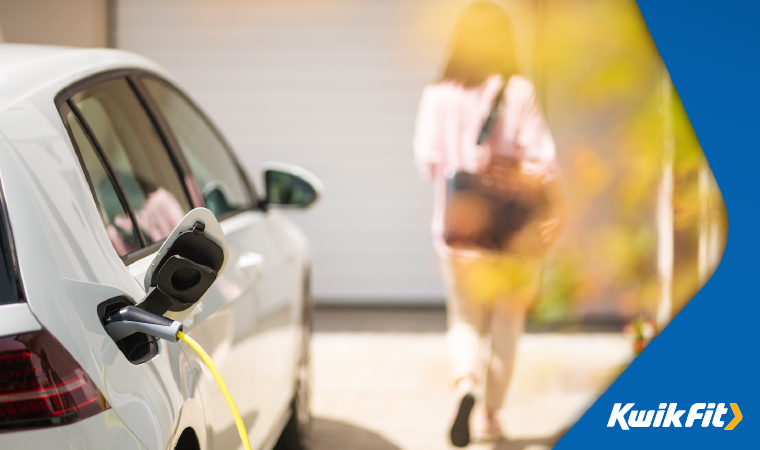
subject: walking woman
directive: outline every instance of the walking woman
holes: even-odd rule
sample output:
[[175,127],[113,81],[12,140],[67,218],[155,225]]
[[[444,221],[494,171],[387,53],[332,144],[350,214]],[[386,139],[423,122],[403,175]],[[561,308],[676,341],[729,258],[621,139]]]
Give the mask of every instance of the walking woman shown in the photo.
[[[544,249],[553,242],[560,229],[562,215],[554,142],[539,106],[533,84],[518,73],[509,17],[502,8],[490,2],[479,1],[469,5],[457,20],[450,44],[450,49],[441,78],[424,89],[419,107],[414,143],[416,164],[423,178],[432,179],[435,185],[435,203],[432,227],[435,247],[440,259],[447,290],[448,343],[454,374],[454,385],[457,401],[451,424],[451,439],[454,446],[465,447],[471,440],[470,413],[475,410],[472,420],[472,441],[494,441],[503,438],[497,417],[512,373],[518,339],[523,330],[527,308],[537,295],[544,252],[495,251],[475,239],[468,245],[457,245],[449,238],[455,222],[462,229],[476,229],[489,220],[482,204],[459,205],[455,211],[451,198],[451,181],[459,174],[484,174],[499,163],[507,185],[526,191],[529,183],[515,183],[516,179],[536,179],[545,205],[543,214],[518,218],[497,222],[503,229],[510,220],[519,222],[511,231],[509,248],[536,248],[531,236]],[[501,184],[486,176],[483,185]],[[482,352],[481,341],[489,342],[488,351]]]

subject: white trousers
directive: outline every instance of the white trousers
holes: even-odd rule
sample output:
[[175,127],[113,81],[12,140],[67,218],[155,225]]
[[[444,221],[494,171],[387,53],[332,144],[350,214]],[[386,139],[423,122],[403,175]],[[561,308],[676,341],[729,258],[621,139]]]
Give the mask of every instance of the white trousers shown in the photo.
[[[447,343],[455,381],[470,376],[482,392],[486,411],[495,412],[501,408],[512,375],[519,337],[523,331],[527,307],[530,302],[522,298],[510,298],[509,294],[495,301],[484,302],[476,299],[463,278],[468,276],[456,262],[442,260],[442,269],[447,289]],[[536,283],[531,290],[533,298],[537,289]],[[484,350],[483,344],[488,344]]]

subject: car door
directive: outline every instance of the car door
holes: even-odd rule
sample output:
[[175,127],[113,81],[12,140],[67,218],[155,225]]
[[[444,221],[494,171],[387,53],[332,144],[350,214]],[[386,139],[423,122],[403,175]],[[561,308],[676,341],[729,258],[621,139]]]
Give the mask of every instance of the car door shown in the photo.
[[[217,282],[220,296],[210,293],[202,302],[202,309],[188,328],[189,334],[211,353],[227,382],[248,428],[252,446],[256,448],[267,444],[286,410],[293,389],[293,343],[276,332],[291,321],[289,313],[273,307],[282,302],[293,283],[283,276],[284,249],[272,225],[270,215],[258,209],[255,194],[234,156],[217,131],[188,98],[164,80],[148,75],[138,77],[141,88],[159,114],[175,145],[179,148],[197,180],[206,207],[216,214],[224,231],[230,251],[230,261],[223,280]],[[208,372],[198,376],[202,394],[206,401],[212,433],[215,448],[236,448],[238,437],[222,396]],[[228,299],[235,298],[234,305],[225,308],[218,305],[222,296]],[[220,328],[227,330],[225,341],[215,331]]]
[[[113,274],[108,276],[86,276],[82,279],[61,279],[61,293],[94,317],[96,305],[106,300],[128,296],[138,303],[146,292],[137,281],[123,283],[130,271],[126,264],[154,252],[191,207],[187,189],[158,132],[126,77],[105,76],[90,80],[68,91],[59,109],[94,198],[108,238],[117,254],[125,264]],[[93,355],[99,355],[106,397],[117,414],[131,431],[147,448],[159,450],[170,447],[190,419],[203,443],[205,438],[201,400],[193,381],[184,376],[180,367],[190,365],[179,348],[165,342],[148,342],[135,348],[129,355],[121,353],[112,340],[107,338],[101,341],[90,340]]]

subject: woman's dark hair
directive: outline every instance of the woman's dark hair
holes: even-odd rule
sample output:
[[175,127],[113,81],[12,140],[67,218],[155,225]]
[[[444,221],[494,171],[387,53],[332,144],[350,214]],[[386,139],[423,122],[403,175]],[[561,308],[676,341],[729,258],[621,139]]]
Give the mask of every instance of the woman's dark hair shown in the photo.
[[461,84],[466,87],[480,86],[489,76],[500,74],[505,80],[517,72],[517,66],[514,49],[511,21],[502,7],[487,1],[477,1],[464,8],[455,25],[450,42],[450,52],[440,81],[450,81]]

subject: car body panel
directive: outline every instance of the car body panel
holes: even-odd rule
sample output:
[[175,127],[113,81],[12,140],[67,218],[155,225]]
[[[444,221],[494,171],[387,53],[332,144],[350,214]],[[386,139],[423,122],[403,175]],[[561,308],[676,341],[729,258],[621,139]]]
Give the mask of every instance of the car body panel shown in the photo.
[[0,337],[36,331],[40,330],[41,326],[32,313],[27,303],[23,302],[0,305]]
[[148,449],[161,449],[168,439],[185,397],[172,381],[170,353],[182,353],[179,349],[168,348],[148,363],[136,367],[128,362],[105,332],[97,315],[97,304],[121,294],[139,300],[145,293],[118,257],[107,238],[88,188],[65,131],[51,102],[56,121],[46,121],[43,110],[29,100],[23,100],[0,112],[0,172],[27,300],[31,310],[42,325],[57,338],[91,377],[116,412]]
[[0,443],[5,450],[54,448],[58,450],[97,450],[108,449],[131,450],[142,450],[146,449],[137,438],[124,424],[113,410],[107,410],[94,416],[71,424],[66,426],[52,427],[42,429],[26,430],[0,434]]

